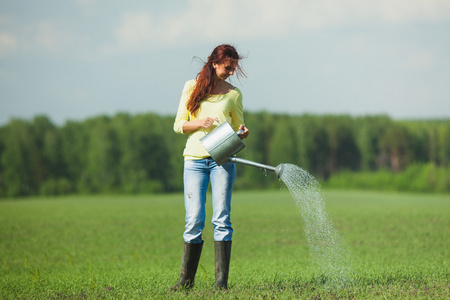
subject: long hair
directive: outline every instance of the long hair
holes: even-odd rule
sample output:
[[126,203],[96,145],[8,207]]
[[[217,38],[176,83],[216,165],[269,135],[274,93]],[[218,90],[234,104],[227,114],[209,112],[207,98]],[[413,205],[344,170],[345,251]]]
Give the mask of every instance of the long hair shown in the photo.
[[197,83],[186,105],[189,112],[195,116],[199,110],[201,101],[211,94],[211,92],[215,84],[214,80],[215,70],[212,64],[222,64],[228,62],[230,62],[236,66],[235,70],[238,77],[241,76],[245,77],[245,74],[239,64],[239,60],[243,58],[237,52],[233,46],[227,44],[223,44],[216,47],[208,58],[201,71],[197,75],[196,79]]

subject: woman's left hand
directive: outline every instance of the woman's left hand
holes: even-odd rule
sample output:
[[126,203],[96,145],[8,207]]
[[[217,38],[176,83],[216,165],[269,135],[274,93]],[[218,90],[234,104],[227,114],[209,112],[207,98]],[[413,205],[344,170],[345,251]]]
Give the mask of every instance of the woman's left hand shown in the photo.
[[248,137],[249,133],[248,127],[247,129],[244,125],[240,125],[239,130],[242,130],[242,133],[238,136],[242,139],[244,139]]

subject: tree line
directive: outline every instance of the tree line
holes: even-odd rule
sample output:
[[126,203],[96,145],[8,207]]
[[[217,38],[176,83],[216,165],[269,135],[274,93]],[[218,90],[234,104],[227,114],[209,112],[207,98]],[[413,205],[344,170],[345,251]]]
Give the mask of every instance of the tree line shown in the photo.
[[[100,116],[80,121],[67,121],[63,126],[56,126],[47,116],[36,116],[31,120],[13,119],[0,128],[0,197],[9,197],[39,195],[54,195],[80,193],[143,193],[174,192],[182,190],[183,159],[182,154],[187,136],[174,134],[173,129],[174,116],[164,116],[152,113],[135,115],[121,113],[114,116]],[[246,124],[252,133],[244,142],[247,147],[237,155],[253,161],[275,166],[281,163],[297,164],[324,182],[343,172],[373,172],[382,170],[391,174],[399,173],[412,166],[431,164],[439,168],[450,168],[450,120],[410,121],[393,120],[387,116],[368,116],[360,117],[325,115],[289,115],[258,112],[245,114]],[[256,168],[238,165],[236,189],[266,188],[280,186],[275,176]],[[450,182],[446,188],[450,192]]]

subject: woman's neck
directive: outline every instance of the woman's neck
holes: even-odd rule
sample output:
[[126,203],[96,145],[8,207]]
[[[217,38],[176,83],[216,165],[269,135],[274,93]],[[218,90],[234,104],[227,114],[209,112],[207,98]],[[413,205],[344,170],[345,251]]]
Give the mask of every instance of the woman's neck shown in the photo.
[[226,94],[231,91],[234,87],[231,84],[224,80],[215,80],[215,82],[211,92],[212,95],[222,94]]

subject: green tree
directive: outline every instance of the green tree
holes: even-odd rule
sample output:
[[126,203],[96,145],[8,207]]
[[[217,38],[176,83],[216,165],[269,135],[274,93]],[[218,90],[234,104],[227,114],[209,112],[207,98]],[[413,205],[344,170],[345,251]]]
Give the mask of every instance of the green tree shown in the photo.
[[[69,121],[60,128],[56,126],[45,116],[37,116],[32,121],[12,120],[0,129],[0,197],[45,194],[60,194],[76,192],[91,193],[119,192],[126,193],[144,193],[166,191],[178,191],[182,189],[183,159],[182,154],[187,136],[173,134],[174,116],[162,116],[154,114],[129,115],[122,113],[112,117],[100,116],[79,122]],[[381,168],[396,171],[409,170],[400,185],[402,189],[407,189],[411,181],[408,177],[423,169],[428,183],[421,190],[448,190],[449,183],[445,175],[450,162],[450,124],[449,120],[413,121],[395,121],[385,116],[370,116],[355,118],[347,116],[318,116],[310,115],[294,116],[260,112],[246,114],[246,124],[252,134],[244,141],[246,148],[237,155],[256,162],[272,165],[289,162],[299,165],[320,179],[325,179],[342,170],[359,171],[376,171]],[[238,171],[235,187],[243,189],[273,187],[280,184],[263,170],[237,164]]]
[[64,162],[63,153],[61,134],[60,130],[45,116],[38,116],[34,118],[32,126],[34,134],[34,138],[36,143],[36,157],[38,161],[38,168],[39,172],[36,174],[39,187],[39,193],[47,195],[55,195],[70,192],[71,190],[70,184],[67,178],[67,169]]
[[424,163],[431,162],[435,164],[437,161],[437,124],[433,121],[403,121],[397,123],[402,126],[407,130],[408,134],[408,140],[410,155],[410,159],[409,163]]
[[298,156],[298,152],[297,145],[295,137],[296,136],[295,127],[292,123],[293,123],[293,118],[285,115],[277,116],[277,119],[274,123],[273,130],[273,134],[269,150],[269,164],[273,165],[277,165],[280,163],[295,163]]
[[437,154],[439,165],[443,166],[444,167],[448,167],[450,164],[450,121],[446,121],[441,123],[440,123],[438,128],[437,131]]
[[296,124],[298,150],[299,158],[296,160],[299,166],[322,179],[326,179],[329,175],[327,168],[327,160],[330,149],[328,135],[319,117],[307,115],[304,115]]
[[355,141],[354,132],[354,124],[352,119],[347,116],[327,116],[323,118],[324,126],[327,132],[329,143],[329,149],[327,163],[327,175],[330,175],[340,170],[346,169],[357,170],[360,165],[360,153]]
[[166,174],[167,178],[165,179],[166,183],[167,191],[181,191],[183,188],[183,174],[184,162],[183,151],[185,147],[187,135],[175,134],[173,130],[173,126],[175,117],[171,116],[166,116],[161,118],[161,125],[162,131],[161,133],[164,140],[167,148],[165,149],[166,153],[168,166],[166,168]]
[[4,150],[2,154],[1,160],[3,172],[3,180],[5,188],[5,194],[9,197],[31,195],[36,194],[38,189],[39,183],[37,174],[41,173],[39,169],[39,160],[37,154],[38,153],[34,138],[32,127],[30,123],[22,120],[12,119],[8,124],[4,132]]
[[6,128],[4,127],[0,127],[0,198],[5,196],[6,194],[5,188],[6,188],[4,180],[4,166],[2,162],[2,157],[5,150],[6,144],[5,146],[6,132]]
[[119,153],[117,145],[118,139],[116,133],[110,124],[110,117],[102,116],[89,120],[86,124],[90,129],[89,136],[89,140],[87,152],[87,163],[86,167],[87,175],[82,182],[82,188],[89,192],[113,192],[117,190],[119,181],[118,178],[118,172]]
[[139,115],[133,118],[129,124],[128,129],[128,134],[121,137],[122,151],[121,163],[120,165],[121,181],[128,191],[153,192],[162,191],[170,189],[169,182],[169,178],[172,171],[170,167],[169,158],[167,149],[169,148],[168,140],[166,132],[169,129],[164,127],[159,116],[151,114]]
[[380,147],[383,160],[381,161],[381,165],[390,169],[394,171],[394,172],[398,172],[404,169],[412,159],[412,153],[410,145],[411,136],[410,135],[406,128],[398,124],[395,124],[388,128],[383,136],[380,140],[379,148]]
[[82,187],[84,186],[83,182],[86,182],[88,175],[87,170],[88,156],[89,136],[90,128],[83,122],[67,121],[60,131],[62,157],[65,170],[64,174],[67,179],[71,191],[81,192],[85,191]]
[[377,169],[377,159],[380,153],[379,144],[379,139],[383,136],[386,129],[393,122],[388,116],[366,116],[362,117],[356,118],[354,122],[355,134],[356,143],[358,147],[360,155],[360,169],[367,171],[373,171]]

